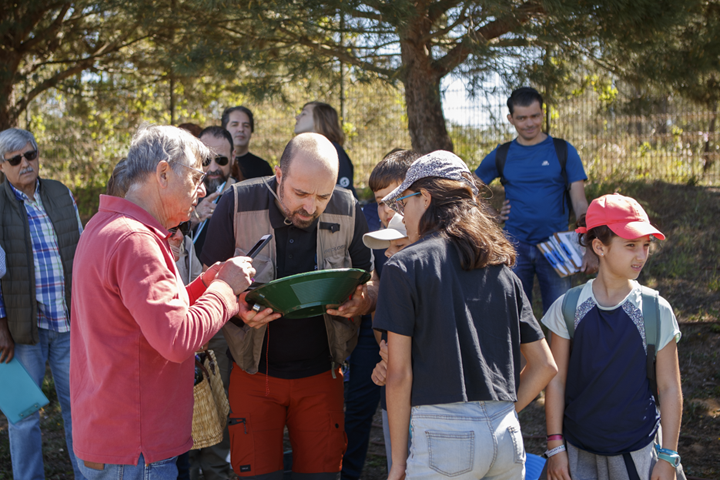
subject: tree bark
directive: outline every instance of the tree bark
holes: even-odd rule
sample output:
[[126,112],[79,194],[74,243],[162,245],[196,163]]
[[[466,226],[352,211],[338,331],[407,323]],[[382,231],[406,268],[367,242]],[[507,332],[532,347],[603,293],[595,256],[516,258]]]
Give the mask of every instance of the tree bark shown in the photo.
[[401,49],[403,68],[402,80],[404,85],[409,130],[413,149],[422,153],[428,153],[435,150],[444,150],[453,151],[453,144],[448,133],[442,107],[442,100],[440,90],[440,83],[442,76],[432,67],[432,60],[428,51],[424,45],[416,43],[410,39],[401,41]]

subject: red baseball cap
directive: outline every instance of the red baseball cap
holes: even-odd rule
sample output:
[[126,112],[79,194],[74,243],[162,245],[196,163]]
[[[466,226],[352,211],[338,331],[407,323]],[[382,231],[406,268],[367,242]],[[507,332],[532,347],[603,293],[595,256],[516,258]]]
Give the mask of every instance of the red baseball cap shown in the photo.
[[608,226],[615,234],[626,239],[633,239],[651,235],[661,240],[665,239],[664,235],[650,224],[648,216],[642,207],[635,199],[616,193],[602,196],[592,201],[587,211],[586,218],[586,227],[580,227],[574,230],[578,233],[584,233],[593,228],[604,225]]

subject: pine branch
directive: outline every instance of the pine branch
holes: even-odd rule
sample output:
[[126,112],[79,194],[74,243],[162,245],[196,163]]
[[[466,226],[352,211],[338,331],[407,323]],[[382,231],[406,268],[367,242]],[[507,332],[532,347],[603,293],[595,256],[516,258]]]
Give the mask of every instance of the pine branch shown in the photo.
[[473,44],[477,44],[479,39],[483,40],[486,44],[490,41],[510,32],[529,21],[533,18],[544,13],[544,8],[533,0],[531,0],[519,7],[511,14],[485,24],[477,29],[468,33],[462,37],[455,47],[450,50],[446,55],[434,62],[435,72],[441,77],[450,72],[462,63],[473,52]]

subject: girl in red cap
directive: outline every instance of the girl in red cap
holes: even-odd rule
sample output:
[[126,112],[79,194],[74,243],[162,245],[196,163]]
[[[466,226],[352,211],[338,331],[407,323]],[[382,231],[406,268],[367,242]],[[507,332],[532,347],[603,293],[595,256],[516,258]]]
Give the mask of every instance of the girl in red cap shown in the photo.
[[664,235],[651,225],[645,211],[634,199],[613,193],[594,200],[578,222],[581,243],[598,256],[600,265],[597,278],[571,290],[553,304],[542,320],[551,332],[551,347],[559,372],[546,389],[547,458],[547,478],[553,480],[587,479],[610,480],[671,480],[684,477],[677,450],[682,408],[682,395],[676,343],[681,334],[671,307],[657,292],[639,284],[636,280],[647,260],[652,236],[663,241]]

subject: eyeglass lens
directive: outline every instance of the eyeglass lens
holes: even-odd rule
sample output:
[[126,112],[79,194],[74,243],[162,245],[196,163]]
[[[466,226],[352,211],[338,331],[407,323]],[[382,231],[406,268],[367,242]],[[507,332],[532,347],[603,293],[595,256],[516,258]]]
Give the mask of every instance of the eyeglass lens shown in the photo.
[[6,160],[11,166],[15,166],[19,165],[21,161],[23,156],[29,161],[35,160],[37,158],[38,150],[32,150],[15,156],[11,158]]
[[[228,157],[224,156],[216,156],[215,158],[214,156],[215,163],[220,166],[226,166],[229,162],[229,161]],[[209,157],[206,157],[203,161],[202,165],[204,166],[202,167],[208,167],[212,161],[213,159]]]

